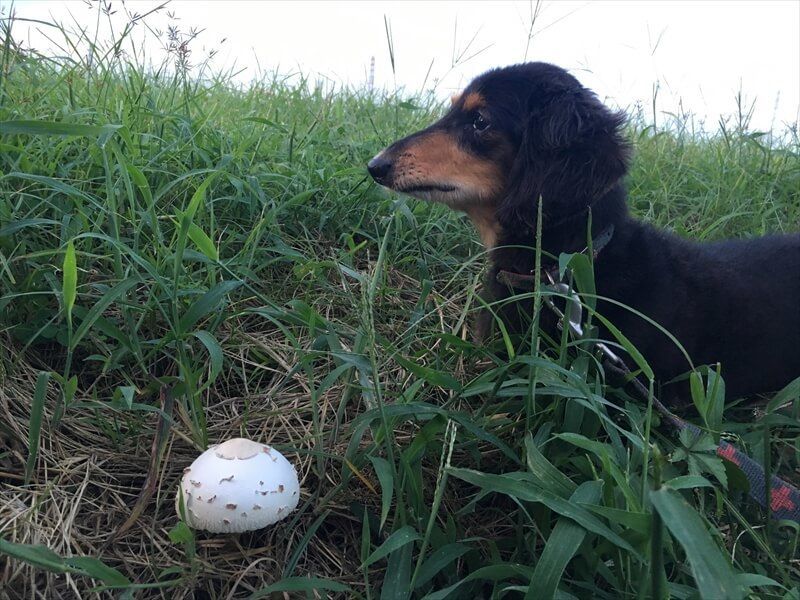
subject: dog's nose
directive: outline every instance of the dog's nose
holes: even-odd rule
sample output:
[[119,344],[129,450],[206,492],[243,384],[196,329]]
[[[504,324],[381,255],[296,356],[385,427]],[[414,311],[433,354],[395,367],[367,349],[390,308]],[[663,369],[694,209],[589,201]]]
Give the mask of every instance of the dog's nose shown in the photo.
[[382,152],[368,162],[367,168],[370,175],[374,178],[376,182],[381,183],[385,182],[392,168],[392,162],[384,157]]

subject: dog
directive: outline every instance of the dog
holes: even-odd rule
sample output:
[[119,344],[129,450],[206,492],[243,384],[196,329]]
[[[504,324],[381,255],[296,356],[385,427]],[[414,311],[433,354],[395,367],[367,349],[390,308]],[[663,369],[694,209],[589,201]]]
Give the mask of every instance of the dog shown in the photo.
[[[674,405],[687,390],[685,374],[695,366],[720,364],[728,399],[777,391],[800,375],[800,234],[700,243],[689,241],[633,218],[628,212],[624,182],[632,150],[623,133],[625,114],[611,110],[567,71],[550,63],[533,62],[492,70],[474,79],[462,93],[453,97],[449,111],[431,126],[394,143],[370,160],[367,169],[378,185],[424,200],[439,202],[467,214],[488,251],[490,263],[484,288],[495,303],[520,294],[500,275],[528,276],[535,269],[537,225],[541,225],[541,250],[553,257],[583,251],[590,239],[605,240],[601,249],[595,248],[594,269],[598,312],[619,329],[647,360],[662,388],[666,400]],[[519,314],[531,314],[530,293],[527,300],[513,301],[496,311],[509,329],[518,331],[526,326]],[[601,326],[603,339],[615,339]],[[682,349],[662,329],[676,337]]]

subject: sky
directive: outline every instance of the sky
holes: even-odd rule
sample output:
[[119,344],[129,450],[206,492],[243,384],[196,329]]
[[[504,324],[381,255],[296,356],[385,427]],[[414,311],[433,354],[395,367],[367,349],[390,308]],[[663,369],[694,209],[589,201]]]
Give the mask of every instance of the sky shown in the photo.
[[[735,119],[738,111],[737,96],[741,91],[743,111],[753,110],[751,129],[782,131],[797,124],[800,116],[800,0],[721,1],[641,0],[614,1],[592,0],[492,1],[281,2],[176,0],[135,28],[138,43],[155,60],[164,55],[157,34],[164,40],[170,23],[186,33],[192,28],[203,30],[191,44],[191,59],[196,65],[214,49],[213,70],[235,70],[237,82],[246,83],[262,72],[303,73],[339,85],[366,86],[374,56],[374,85],[392,90],[401,88],[408,92],[433,90],[442,99],[459,90],[473,77],[490,68],[530,60],[548,61],[566,68],[612,106],[643,111],[649,122],[667,123],[670,113],[693,113],[696,126],[716,131],[719,118]],[[109,33],[106,21],[97,22],[98,6],[76,1],[19,0],[13,4],[17,18],[52,20],[99,30],[101,37]],[[15,24],[15,37],[42,51],[48,47],[41,24]],[[112,3],[114,28],[119,31],[126,11],[145,13],[160,3],[142,0]],[[8,14],[10,2],[0,0],[0,7]]]

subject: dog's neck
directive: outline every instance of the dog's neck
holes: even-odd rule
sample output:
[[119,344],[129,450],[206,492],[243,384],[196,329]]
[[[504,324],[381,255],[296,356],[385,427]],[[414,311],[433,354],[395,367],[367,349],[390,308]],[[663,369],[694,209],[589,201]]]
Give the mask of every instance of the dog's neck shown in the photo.
[[483,204],[467,208],[465,211],[476,229],[483,244],[487,250],[491,250],[496,246],[502,230],[500,224],[495,216],[495,207],[490,204]]
[[[579,252],[587,246],[588,224],[591,217],[591,236],[595,237],[613,225],[616,226],[628,218],[625,189],[620,182],[591,204],[590,208],[571,216],[550,217],[543,215],[541,248],[546,252],[555,256],[565,252]],[[479,226],[474,216],[470,215],[478,230],[484,243],[491,251],[492,262],[500,268],[515,270],[519,272],[532,268],[535,256],[536,231],[535,227],[521,225],[513,230],[500,226],[496,219],[492,219]],[[490,231],[492,235],[486,235],[483,231]]]

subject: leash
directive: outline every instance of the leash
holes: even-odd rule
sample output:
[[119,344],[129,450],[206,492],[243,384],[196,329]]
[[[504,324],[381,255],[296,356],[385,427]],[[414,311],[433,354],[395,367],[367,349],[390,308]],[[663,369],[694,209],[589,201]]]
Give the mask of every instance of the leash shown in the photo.
[[[721,440],[716,447],[716,455],[738,467],[743,473],[749,485],[748,495],[757,503],[768,511],[774,519],[788,520],[800,523],[800,489],[774,475],[770,479],[768,502],[765,471],[761,465],[727,441]],[[646,401],[651,398],[656,409],[667,422],[678,431],[688,431],[696,438],[704,434],[699,427],[679,417],[668,408],[633,375],[623,359],[602,342],[595,342],[595,346],[604,358],[603,365],[605,369],[625,377],[634,387],[638,395]],[[571,306],[567,311],[569,318],[557,307],[549,297],[543,297],[543,301],[559,320],[559,330],[566,322],[572,336],[579,339],[583,337],[582,314],[583,308],[579,297],[568,285],[557,280],[558,264],[555,268],[543,269],[542,274],[546,279],[545,283],[566,297]],[[532,292],[537,285],[533,274],[523,274],[500,270],[496,279],[510,287]],[[592,243],[594,259],[610,240],[613,233],[613,225],[601,233]],[[587,252],[588,247],[581,252]]]

